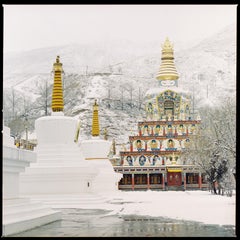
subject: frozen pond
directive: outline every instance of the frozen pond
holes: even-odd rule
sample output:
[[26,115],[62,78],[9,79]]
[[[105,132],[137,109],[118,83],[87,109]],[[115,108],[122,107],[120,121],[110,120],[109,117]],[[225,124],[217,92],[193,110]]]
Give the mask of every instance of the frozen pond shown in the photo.
[[58,221],[30,230],[18,234],[10,235],[14,237],[236,237],[235,232],[235,227],[230,225],[222,225],[224,226],[209,224],[204,224],[193,221],[185,221],[159,217],[132,215],[108,215],[109,210],[95,209],[61,209],[62,213],[62,220]]

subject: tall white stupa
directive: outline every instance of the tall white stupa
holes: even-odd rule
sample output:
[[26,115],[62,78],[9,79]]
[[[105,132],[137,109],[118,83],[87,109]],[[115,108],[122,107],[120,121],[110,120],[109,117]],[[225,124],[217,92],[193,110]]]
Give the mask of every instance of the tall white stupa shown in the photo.
[[[51,204],[56,207],[68,207],[72,204],[74,205],[89,204],[98,200],[100,201],[104,199],[104,187],[111,185],[112,187],[111,178],[105,181],[109,183],[103,187],[96,179],[101,171],[101,166],[95,164],[91,161],[85,160],[85,152],[98,152],[99,148],[96,144],[79,147],[75,137],[79,132],[79,127],[78,120],[64,115],[63,110],[64,105],[63,102],[62,76],[63,68],[58,55],[56,61],[53,65],[54,81],[52,96],[52,115],[39,118],[35,122],[37,141],[37,145],[36,149],[37,155],[37,162],[32,164],[20,177],[20,190],[22,194],[29,195],[37,199],[40,199],[47,203]],[[114,172],[113,167],[111,172]]]

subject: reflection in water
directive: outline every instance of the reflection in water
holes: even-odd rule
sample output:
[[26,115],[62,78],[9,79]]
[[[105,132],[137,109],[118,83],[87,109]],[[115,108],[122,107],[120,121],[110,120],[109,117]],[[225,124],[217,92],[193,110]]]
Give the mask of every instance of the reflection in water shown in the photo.
[[95,209],[62,209],[62,220],[58,221],[11,236],[18,237],[103,237],[101,236],[110,237],[208,237],[235,237],[235,233],[234,226],[228,226],[210,225],[202,224],[198,222],[177,220],[160,217],[155,217],[131,215],[126,216],[110,215],[106,215],[111,211]]

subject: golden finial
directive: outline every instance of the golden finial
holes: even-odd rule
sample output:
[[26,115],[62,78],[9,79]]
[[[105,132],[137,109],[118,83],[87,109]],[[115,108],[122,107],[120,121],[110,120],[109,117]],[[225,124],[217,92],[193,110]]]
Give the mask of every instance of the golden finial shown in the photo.
[[99,136],[100,131],[99,129],[99,125],[98,110],[98,106],[96,98],[93,106],[93,112],[92,127],[92,136]]
[[60,61],[59,56],[57,56],[56,61],[53,65],[54,79],[53,89],[52,96],[52,111],[55,112],[59,112],[63,111],[64,106],[63,101],[63,97],[62,80],[62,71],[63,73],[62,64]]
[[156,78],[159,80],[177,80],[179,77],[178,73],[174,64],[173,43],[172,45],[168,38],[167,37],[163,45],[162,46],[162,56],[161,58],[162,62],[160,66],[160,69],[158,73]]
[[162,49],[165,50],[170,49],[168,50],[173,50],[173,43],[172,45],[168,38],[167,36],[166,39],[163,45],[162,44]]

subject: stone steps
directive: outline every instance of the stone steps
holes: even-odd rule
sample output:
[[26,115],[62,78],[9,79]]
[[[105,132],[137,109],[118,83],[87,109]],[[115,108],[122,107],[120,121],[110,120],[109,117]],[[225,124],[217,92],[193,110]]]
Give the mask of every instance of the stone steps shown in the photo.
[[8,200],[4,199],[3,204],[4,205],[3,212],[3,224],[2,226],[3,236],[7,236],[16,233],[20,232],[58,220],[61,220],[61,212],[52,209],[48,206],[44,205],[40,202],[30,200],[26,198],[27,199],[10,199]]
[[98,205],[104,204],[108,201],[108,197],[105,197],[100,195],[94,194],[95,195],[89,194],[85,194],[81,195],[62,195],[56,196],[58,195],[35,196],[31,196],[31,200],[32,199],[43,202],[45,205],[54,208],[79,208],[83,207],[85,208],[89,206],[90,207],[95,207]]

